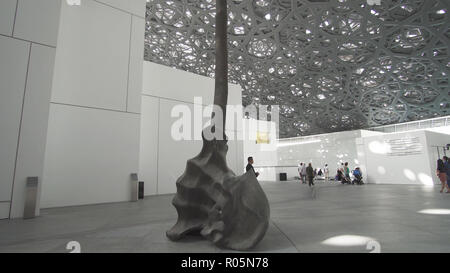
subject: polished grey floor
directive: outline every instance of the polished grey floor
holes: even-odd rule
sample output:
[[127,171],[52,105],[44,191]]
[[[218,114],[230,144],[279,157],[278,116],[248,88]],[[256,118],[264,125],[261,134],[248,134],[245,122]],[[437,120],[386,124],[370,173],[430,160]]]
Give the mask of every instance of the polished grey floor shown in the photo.
[[[380,252],[450,252],[450,215],[422,214],[418,212],[425,209],[450,209],[450,194],[440,194],[438,187],[432,188],[404,185],[371,185],[357,186],[335,184],[320,182],[312,189],[297,182],[262,182],[263,187],[268,196],[271,206],[271,225],[265,237],[253,252],[370,252],[367,248],[367,243],[371,240],[378,244]],[[167,195],[147,198],[137,203],[119,203],[43,210],[40,217],[30,220],[0,220],[0,252],[69,252],[65,247],[70,240],[80,242],[82,252],[226,252],[207,241],[193,236],[177,243],[169,241],[165,236],[165,231],[176,222],[176,211],[170,204],[172,196]],[[328,244],[330,238],[334,243]]]

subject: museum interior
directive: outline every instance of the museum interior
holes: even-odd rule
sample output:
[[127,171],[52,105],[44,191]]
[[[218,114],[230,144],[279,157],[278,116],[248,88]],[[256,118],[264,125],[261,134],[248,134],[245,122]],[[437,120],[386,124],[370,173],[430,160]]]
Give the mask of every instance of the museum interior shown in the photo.
[[450,252],[450,117],[450,0],[46,0],[0,0],[0,253],[362,253]]

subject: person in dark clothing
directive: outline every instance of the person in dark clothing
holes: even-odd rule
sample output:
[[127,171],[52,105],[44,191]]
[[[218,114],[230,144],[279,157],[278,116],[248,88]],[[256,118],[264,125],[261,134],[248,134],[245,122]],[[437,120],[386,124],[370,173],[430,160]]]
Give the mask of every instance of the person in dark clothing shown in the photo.
[[339,169],[338,167],[337,172],[337,173],[335,177],[335,181],[339,181],[341,182],[343,178],[343,174],[340,167]]
[[355,184],[360,185],[364,184],[362,180],[362,173],[359,167],[356,167],[354,171],[353,170],[353,174],[355,178],[352,182],[352,184]]
[[248,172],[248,171],[252,170],[256,177],[260,176],[259,175],[259,172],[256,172],[253,167],[254,162],[253,157],[248,157],[248,163],[246,167],[246,171]]
[[309,163],[307,169],[306,167],[306,172],[308,179],[310,188],[312,186],[314,186],[314,181],[313,183],[314,175],[314,170],[311,163]]
[[437,164],[437,168],[436,173],[440,180],[442,185],[440,192],[442,193],[445,187],[446,189],[447,187],[447,193],[450,193],[450,189],[448,184],[447,183],[447,172],[446,167],[443,160],[442,159],[438,159]]
[[447,185],[450,189],[450,159],[446,156],[444,156],[444,165],[446,169],[447,173]]

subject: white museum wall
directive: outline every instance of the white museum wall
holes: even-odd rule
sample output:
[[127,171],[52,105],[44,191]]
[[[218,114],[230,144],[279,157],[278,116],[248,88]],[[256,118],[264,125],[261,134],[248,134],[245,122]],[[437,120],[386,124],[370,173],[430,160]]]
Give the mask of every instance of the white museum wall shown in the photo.
[[[431,171],[427,145],[426,132],[422,130],[409,132],[384,134],[379,136],[365,137],[363,139],[367,168],[368,182],[376,184],[406,184],[429,185],[433,185],[433,176],[434,172]],[[401,145],[400,149],[405,149],[404,153],[396,153],[394,145],[391,141],[408,141],[413,138],[417,139],[416,148],[412,145]]]
[[[429,158],[429,162],[431,171],[431,175],[436,185],[441,183],[438,178],[435,174],[435,170],[437,169],[437,159],[440,158],[442,159],[444,155],[450,157],[450,151],[443,148],[448,144],[450,144],[450,135],[448,134],[439,133],[429,130],[425,130],[426,139]],[[439,153],[438,150],[436,150],[439,149]]]
[[379,136],[385,134],[382,132],[375,131],[365,130],[360,130],[361,136],[362,137]]
[[10,209],[10,203],[8,202],[3,202],[5,203],[0,203],[0,214],[1,218],[0,219],[7,219],[9,217]]
[[41,202],[43,208],[127,201],[131,198],[130,174],[139,171],[140,104],[142,85],[142,69],[146,0],[128,0],[124,1],[104,0],[100,1],[83,0],[81,6],[68,6],[63,0],[55,61],[55,69],[52,90],[44,174]]
[[139,115],[81,107],[73,107],[64,105],[52,104],[50,114],[46,162],[41,207],[56,207],[98,203],[128,201],[131,197],[131,186],[130,173],[138,173],[139,131],[140,120]]
[[[52,103],[75,105],[121,111],[127,111],[127,97],[129,93],[128,86],[130,53],[130,45],[143,41],[143,31],[141,36],[132,37],[132,20],[135,16],[129,13],[92,0],[86,0],[79,6],[62,5],[60,27],[58,39],[58,49],[56,54],[55,73],[55,79],[53,84]],[[130,67],[141,65],[143,53],[140,62],[131,64]],[[143,19],[140,26],[134,23],[135,27],[145,28]],[[135,88],[132,92],[138,93],[139,88]],[[142,2],[145,9],[145,1],[133,0]]]
[[[22,126],[19,141],[14,187],[13,188],[13,202],[11,210],[11,218],[21,217],[24,209],[25,195],[25,188],[27,177],[32,176],[37,176],[40,180],[40,186],[38,187],[37,204],[39,204],[40,194],[44,180],[43,176],[45,149],[46,145],[49,111],[49,102],[51,91],[51,82],[53,75],[53,70],[44,68],[52,68],[54,63],[55,52],[53,48],[45,47],[38,45],[32,45],[25,99],[22,117]],[[39,214],[39,207],[37,206],[36,213]]]
[[[255,171],[259,172],[258,180],[263,181],[276,181],[277,163],[277,137],[276,123],[267,121],[251,119],[243,119],[243,126],[244,135],[243,150],[244,154],[243,161],[243,165],[239,166],[244,170],[247,164],[247,158],[251,156],[254,158],[254,165]],[[258,132],[267,134],[269,139],[269,143],[256,143],[256,136]]]
[[361,136],[361,138],[357,138],[355,141],[356,148],[357,154],[358,165],[362,171],[362,175],[364,183],[369,183],[368,174],[366,155],[365,151],[363,138],[365,137],[378,136],[382,135],[385,133],[374,131],[364,130],[360,130]]
[[[441,126],[443,127],[439,127],[426,129],[426,131],[428,131],[444,134],[450,135],[450,126]],[[450,142],[450,141],[448,142],[449,144]]]
[[358,153],[356,144],[357,139],[360,138],[364,130],[356,130],[354,131],[349,131],[326,134],[310,136],[306,138],[298,137],[300,138],[281,139],[278,143],[278,166],[283,166],[279,172],[287,172],[288,179],[292,179],[296,176],[299,176],[298,171],[298,165],[302,162],[307,164],[312,163],[313,168],[323,168],[327,163],[330,171],[330,177],[334,177],[338,168],[341,163],[348,162],[352,171],[356,166],[363,167],[358,157]]
[[140,148],[139,171],[139,179],[145,183],[144,188],[145,195],[152,195],[158,193],[158,153],[159,147],[158,143],[159,137],[159,116],[160,102],[159,98],[147,96],[142,96],[141,118],[140,135]]
[[[40,1],[28,0],[2,0],[0,5],[0,140],[0,219],[21,217],[23,213],[26,181],[28,176],[38,176],[41,186],[43,175],[43,161],[46,138],[50,95],[56,47],[56,40],[59,23],[61,0],[44,0]],[[39,207],[35,211],[39,215]]]
[[0,219],[9,218],[9,208],[11,200],[12,188],[17,146],[20,124],[21,114],[28,61],[29,47],[29,43],[1,36],[0,37],[0,85],[1,87],[0,98],[0,196],[1,206],[8,209],[1,209]]
[[[357,138],[355,141],[357,156],[359,164],[360,170],[361,168],[363,181],[365,183],[369,183],[368,174],[367,164],[366,155],[365,151],[363,138]],[[335,176],[337,172],[333,174]]]
[[17,0],[4,0],[0,2],[0,34],[2,35],[11,36],[13,31],[15,12],[16,10]]
[[[450,142],[450,138],[445,134],[441,134],[427,130],[419,130],[400,133],[391,133],[387,134],[379,132],[363,130],[358,130],[303,137],[278,140],[277,155],[278,161],[271,170],[275,181],[279,180],[279,173],[286,172],[289,181],[298,175],[298,162],[312,163],[314,168],[322,168],[327,163],[330,169],[330,177],[334,177],[336,170],[341,162],[349,162],[351,171],[358,165],[362,170],[365,183],[388,184],[412,184],[429,185],[438,182],[434,173],[437,155],[434,146],[443,146]],[[390,140],[408,138],[419,137],[422,149],[419,154],[399,156],[392,156],[376,149],[382,146]],[[437,131],[445,131],[444,127]],[[441,158],[443,153],[441,150]]]
[[[172,125],[179,117],[172,117],[171,112],[174,106],[185,106],[192,113],[201,106],[207,106],[213,102],[214,88],[214,79],[175,69],[154,63],[144,62],[141,120],[140,155],[139,179],[145,182],[145,195],[167,194],[176,193],[176,180],[184,172],[187,160],[193,158],[200,152],[202,145],[202,140],[174,140],[171,134]],[[233,125],[231,121],[233,115],[227,114],[227,134],[230,139],[228,143],[229,148],[227,158],[228,166],[237,174],[243,174],[242,162],[243,146],[240,141],[231,139],[232,134],[242,134],[242,122]],[[228,104],[242,105],[242,92],[240,86],[229,83],[229,91]],[[191,128],[191,137],[200,133],[201,128]],[[194,104],[194,97],[202,98],[201,104]],[[209,118],[204,118],[205,123]]]
[[142,5],[146,0],[116,0],[97,0],[95,1],[100,2],[111,6],[117,9],[122,10],[142,18],[145,17],[145,13],[146,9],[142,7]]

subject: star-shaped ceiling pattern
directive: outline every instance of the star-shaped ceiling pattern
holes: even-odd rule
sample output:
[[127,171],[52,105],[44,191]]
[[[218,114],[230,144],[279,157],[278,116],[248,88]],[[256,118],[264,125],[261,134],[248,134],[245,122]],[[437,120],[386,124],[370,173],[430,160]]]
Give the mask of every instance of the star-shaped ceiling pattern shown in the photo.
[[[280,138],[363,128],[448,115],[450,110],[449,69],[450,19],[448,15],[449,0],[381,0],[381,5],[370,5],[364,0],[229,0],[229,79],[243,87],[243,105],[280,105]],[[214,40],[215,14],[215,0],[195,0],[147,0],[147,19],[145,45],[145,59],[154,62],[199,74],[214,77],[215,44]]]

